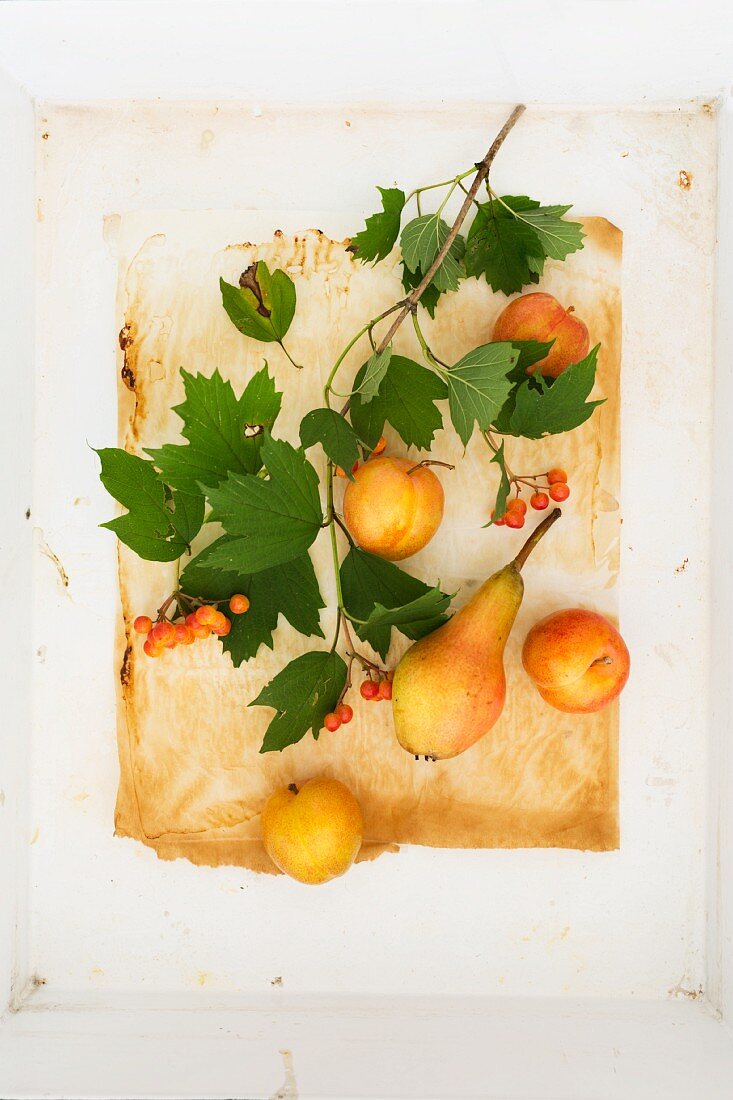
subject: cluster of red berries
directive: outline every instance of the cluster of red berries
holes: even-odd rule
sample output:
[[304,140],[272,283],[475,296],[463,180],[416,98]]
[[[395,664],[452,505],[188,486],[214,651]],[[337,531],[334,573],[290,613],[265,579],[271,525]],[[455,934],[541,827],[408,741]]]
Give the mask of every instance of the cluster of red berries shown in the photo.
[[347,724],[353,719],[353,708],[346,703],[342,703],[336,707],[335,711],[329,713],[325,716],[323,724],[324,728],[331,732],[337,731],[342,725]]
[[[189,645],[199,639],[208,637],[212,633],[220,637],[226,636],[231,631],[231,620],[215,607],[209,604],[198,606],[195,611],[176,621],[172,621],[164,617],[155,622],[147,615],[137,616],[132,626],[137,633],[146,635],[146,640],[143,646],[144,652],[151,657],[159,657],[168,649],[172,649],[179,645]],[[229,609],[234,614],[242,614],[249,609],[249,600],[245,595],[235,594],[229,601]]]
[[[558,503],[567,500],[570,494],[566,472],[559,468],[553,468],[545,475],[548,487],[546,492],[536,483],[532,485],[534,491],[531,496],[529,502],[532,508],[539,511],[545,510],[549,505],[551,499]],[[517,529],[524,526],[527,509],[527,503],[518,496],[507,502],[505,515],[495,520],[492,512],[492,521],[495,526],[506,526],[513,529]]]
[[[385,676],[381,676],[378,680],[372,679],[370,674],[360,685],[360,694],[364,700],[378,702],[382,700],[390,700],[392,696],[392,673],[388,672]],[[323,727],[331,732],[335,732],[341,726],[351,721],[353,717],[353,708],[347,704],[341,703],[335,710],[324,717]]]
[[[371,453],[369,457],[375,457],[381,455],[385,449],[387,444],[385,437],[381,436]],[[336,475],[340,477],[345,477],[347,476],[345,472],[342,468],[337,466],[335,470]],[[359,467],[359,463],[357,460],[352,467],[352,474],[355,474]]]

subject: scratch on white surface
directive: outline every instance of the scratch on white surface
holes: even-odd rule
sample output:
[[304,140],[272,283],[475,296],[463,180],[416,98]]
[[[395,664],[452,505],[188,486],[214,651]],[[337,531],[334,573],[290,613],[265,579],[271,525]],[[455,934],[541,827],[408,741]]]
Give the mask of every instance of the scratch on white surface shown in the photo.
[[39,838],[40,832],[40,828],[36,827],[34,831],[30,841],[30,846],[35,845]]
[[273,986],[283,987],[283,980],[282,976],[277,976],[271,980],[270,984]]
[[269,1100],[297,1100],[298,1096],[297,1084],[294,1072],[292,1051],[288,1049],[282,1049],[278,1052],[282,1055],[285,1077],[283,1085],[272,1094]]
[[69,577],[60,559],[50,547],[45,539],[43,531],[39,528],[34,528],[34,535],[36,539],[37,546],[41,554],[50,560],[54,565],[56,569],[60,583],[63,589],[67,590],[69,586]]
[[4,806],[5,802],[5,794],[4,790],[0,788],[0,807]]

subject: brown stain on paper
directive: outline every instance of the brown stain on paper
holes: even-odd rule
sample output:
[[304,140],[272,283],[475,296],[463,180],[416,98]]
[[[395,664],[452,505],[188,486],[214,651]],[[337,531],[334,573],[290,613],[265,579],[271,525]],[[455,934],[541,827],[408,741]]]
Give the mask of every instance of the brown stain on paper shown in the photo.
[[[142,639],[125,633],[124,624],[158,606],[175,585],[175,565],[143,562],[122,545],[119,553],[122,608],[118,638],[120,779],[115,831],[151,846],[163,859],[185,858],[198,865],[232,864],[276,874],[260,840],[260,811],[273,788],[320,774],[334,775],[352,788],[366,818],[362,861],[407,844],[462,848],[549,847],[607,850],[618,847],[617,705],[592,715],[565,716],[544,704],[520,668],[521,642],[533,621],[561,607],[584,605],[615,613],[618,541],[621,232],[601,218],[585,220],[585,248],[561,265],[548,263],[542,285],[586,320],[593,343],[602,342],[595,394],[607,402],[574,433],[541,441],[510,440],[511,466],[520,473],[562,465],[570,471],[572,494],[561,521],[525,568],[526,597],[506,653],[508,688],[506,710],[493,730],[462,756],[444,762],[415,761],[396,743],[389,706],[364,704],[354,691],[354,721],[337,732],[306,739],[280,753],[258,753],[271,710],[246,706],[288,661],[323,642],[304,638],[281,620],[273,651],[262,647],[256,659],[236,670],[213,638],[152,661],[142,655]],[[239,393],[265,358],[286,396],[277,434],[296,442],[303,412],[320,404],[323,380],[338,352],[356,328],[401,296],[398,255],[376,268],[358,264],[340,243],[312,230],[293,238],[278,232],[267,243],[226,246],[217,253],[174,245],[159,234],[143,243],[120,277],[120,438],[134,452],[180,439],[180,421],[170,409],[184,398],[179,368],[210,374],[217,366]],[[464,603],[479,582],[514,555],[526,532],[484,529],[498,472],[482,442],[475,437],[464,454],[453,430],[438,432],[432,454],[457,466],[440,474],[446,489],[446,517],[432,544],[407,564],[410,571],[457,594],[456,605]],[[299,304],[287,343],[305,369],[295,372],[276,345],[260,345],[236,332],[221,307],[217,278],[236,283],[241,271],[260,257],[288,271],[296,284]],[[493,322],[506,300],[472,279],[444,298],[426,333],[437,355],[450,363],[491,337]],[[327,638],[333,626],[332,576],[326,536],[311,549],[328,608],[322,623]],[[411,326],[403,325],[395,339],[395,352],[421,358]],[[367,355],[364,348],[346,358],[342,377],[347,382]],[[409,643],[396,633],[388,663],[393,665]],[[405,449],[388,429],[389,449]],[[323,469],[322,456],[314,448],[308,457]],[[199,543],[215,536],[208,526]]]

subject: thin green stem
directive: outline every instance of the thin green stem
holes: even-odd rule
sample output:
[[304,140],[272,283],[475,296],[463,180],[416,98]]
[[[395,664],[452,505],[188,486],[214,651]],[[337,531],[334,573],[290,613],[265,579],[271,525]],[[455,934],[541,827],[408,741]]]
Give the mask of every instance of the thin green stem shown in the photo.
[[277,341],[287,358],[294,367],[299,370],[303,369],[302,365],[295,362],[288,351],[283,342],[280,340]]
[[408,194],[405,201],[405,206],[414,197],[418,200],[420,195],[424,192],[450,186],[459,182],[476,171],[475,165],[471,168],[451,179],[416,188]]
[[417,314],[415,311],[412,316],[413,327],[425,358],[442,376],[450,368],[436,357],[428,345],[420,326]]
[[330,408],[330,397],[332,393],[340,397],[350,398],[351,394],[341,394],[333,389],[333,382],[340,367],[347,355],[361,338],[367,333],[371,334],[371,330],[382,320],[401,307],[402,303],[397,302],[383,313],[372,319],[360,329],[344,348],[339,355],[332,368],[323,389],[324,403]]

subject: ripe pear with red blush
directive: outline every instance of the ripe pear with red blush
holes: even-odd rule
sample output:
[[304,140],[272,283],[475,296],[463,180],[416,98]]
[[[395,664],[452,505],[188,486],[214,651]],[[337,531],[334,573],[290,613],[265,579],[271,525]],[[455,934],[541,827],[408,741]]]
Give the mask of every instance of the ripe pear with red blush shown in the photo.
[[435,534],[442,520],[444,507],[444,493],[440,480],[429,467],[406,458],[382,455],[361,465],[346,489],[343,506],[345,523],[359,546],[365,551],[392,561],[401,560],[421,550]]
[[589,713],[602,709],[618,696],[627,682],[630,669],[629,652],[619,632],[609,620],[599,613],[579,608],[556,611],[534,625],[525,639],[522,655],[523,665],[543,699],[558,710],[568,713]]
[[261,816],[262,839],[267,853],[279,869],[298,881],[307,884],[322,884],[345,873],[356,859],[362,843],[363,821],[359,804],[350,790],[336,779],[323,776],[306,781],[299,790],[295,784],[276,790],[267,801]]
[[589,353],[590,343],[588,329],[582,320],[576,316],[572,306],[566,308],[552,295],[542,292],[535,292],[522,295],[509,303],[498,317],[494,327],[492,340],[496,341],[533,340],[541,342],[554,341],[547,356],[529,368],[528,373],[541,372],[543,376],[557,377],[569,366],[583,359]]
[[444,625],[411,646],[397,665],[392,686],[393,713],[397,738],[402,747],[414,755],[442,759],[454,757],[472,746],[493,727],[504,709],[506,683],[503,660],[505,646],[523,598],[524,586],[521,570],[529,554],[562,513],[556,508],[532,533],[514,560],[490,577],[463,608]]

